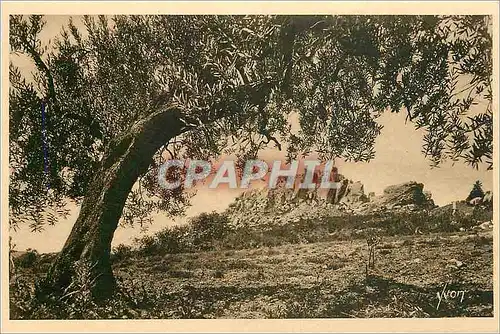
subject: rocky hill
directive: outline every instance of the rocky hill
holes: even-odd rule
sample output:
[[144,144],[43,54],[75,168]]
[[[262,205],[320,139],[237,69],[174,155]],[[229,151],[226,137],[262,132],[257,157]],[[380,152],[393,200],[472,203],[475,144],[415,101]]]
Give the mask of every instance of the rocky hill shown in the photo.
[[265,188],[249,190],[235,199],[226,212],[234,226],[251,226],[275,224],[281,225],[292,222],[297,222],[303,219],[316,219],[331,216],[339,216],[349,214],[364,214],[388,211],[409,211],[430,210],[435,208],[431,193],[424,191],[424,184],[412,181],[387,187],[381,196],[375,196],[372,192],[366,196],[363,185],[360,181],[355,182],[340,176],[340,187],[336,189],[330,189],[327,193],[322,193],[316,189],[291,189],[283,188],[269,189]]

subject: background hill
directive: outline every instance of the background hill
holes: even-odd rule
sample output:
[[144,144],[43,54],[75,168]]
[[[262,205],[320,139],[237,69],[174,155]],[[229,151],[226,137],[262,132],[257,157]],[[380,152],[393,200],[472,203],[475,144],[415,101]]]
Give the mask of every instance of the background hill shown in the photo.
[[[424,185],[417,182],[408,182],[386,188],[382,195],[365,194],[362,183],[345,180],[342,187],[323,196],[315,191],[296,191],[292,189],[252,190],[241,194],[224,213],[204,213],[190,220],[189,224],[167,228],[151,236],[136,239],[135,247],[121,245],[115,248],[112,255],[113,267],[122,287],[110,308],[97,305],[84,293],[87,282],[77,282],[67,294],[75,301],[70,308],[61,299],[40,305],[33,296],[33,284],[46,274],[55,254],[39,254],[34,250],[11,252],[11,318],[252,318],[351,317],[432,317],[455,316],[493,316],[493,261],[492,211],[489,204],[472,206],[464,201],[440,207],[434,205],[431,194],[424,191]],[[444,288],[466,292],[465,301],[447,300],[437,307],[437,296]],[[375,251],[375,266],[369,269],[367,262],[370,246],[366,242],[374,237],[378,238],[373,247]]]

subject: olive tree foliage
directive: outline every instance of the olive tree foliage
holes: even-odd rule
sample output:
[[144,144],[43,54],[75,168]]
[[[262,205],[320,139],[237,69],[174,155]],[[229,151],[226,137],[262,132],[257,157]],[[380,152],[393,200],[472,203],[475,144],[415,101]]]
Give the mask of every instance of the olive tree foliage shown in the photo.
[[[491,18],[483,16],[105,16],[80,18],[84,28],[70,20],[48,48],[40,38],[45,22],[42,16],[10,16],[10,53],[23,53],[31,59],[36,69],[33,73],[22,73],[11,61],[9,100],[10,223],[14,227],[29,221],[33,230],[41,228],[45,222],[54,223],[64,211],[64,202],[69,199],[79,201],[85,196],[89,184],[99,170],[104,154],[116,149],[114,140],[126,133],[143,119],[174,106],[181,111],[182,130],[150,158],[150,167],[139,178],[129,195],[121,217],[124,223],[146,223],[153,212],[182,213],[192,194],[181,187],[173,190],[160,189],[157,179],[158,166],[170,158],[214,159],[223,154],[234,154],[242,160],[255,157],[262,148],[286,146],[288,159],[317,152],[324,159],[341,158],[354,161],[368,161],[374,157],[374,142],[382,127],[375,121],[382,112],[404,112],[415,127],[425,129],[423,152],[435,166],[447,159],[463,161],[477,168],[484,163],[492,169],[492,45]],[[293,132],[289,120],[292,115],[298,116],[300,129]]]

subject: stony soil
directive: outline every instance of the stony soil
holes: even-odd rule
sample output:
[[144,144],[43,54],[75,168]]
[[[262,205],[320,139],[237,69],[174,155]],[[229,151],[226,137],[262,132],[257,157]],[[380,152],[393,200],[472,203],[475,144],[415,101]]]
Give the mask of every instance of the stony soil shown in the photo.
[[[129,318],[286,318],[335,317],[453,317],[458,316],[489,317],[493,315],[493,239],[491,231],[385,237],[377,247],[375,269],[366,272],[367,245],[364,239],[303,244],[290,244],[277,247],[239,250],[232,250],[131,258],[115,264],[115,272],[122,282],[133,289],[144,290],[144,295],[157,295],[156,300],[130,310]],[[439,307],[438,293],[443,296]],[[464,291],[462,300],[459,291]]]

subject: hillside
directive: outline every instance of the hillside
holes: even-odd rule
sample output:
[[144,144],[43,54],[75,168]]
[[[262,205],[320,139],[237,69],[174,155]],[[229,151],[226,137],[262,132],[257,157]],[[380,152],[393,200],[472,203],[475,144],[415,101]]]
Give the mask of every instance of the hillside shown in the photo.
[[[421,183],[409,182],[386,188],[380,196],[365,195],[362,183],[347,180],[342,187],[323,196],[315,191],[295,191],[287,189],[253,190],[243,194],[223,213],[206,213],[192,219],[188,225],[172,227],[138,240],[135,248],[122,245],[113,250],[112,258],[114,271],[118,279],[119,289],[110,307],[93,303],[86,288],[90,282],[83,280],[75,283],[63,298],[43,301],[36,299],[35,282],[42,282],[54,255],[39,255],[34,251],[12,253],[11,269],[11,317],[15,319],[86,318],[327,318],[348,317],[453,317],[457,316],[488,317],[493,315],[493,258],[492,209],[486,205],[471,206],[464,202],[442,207],[437,207]],[[370,248],[374,251],[375,266],[370,267],[367,261]],[[463,294],[463,298],[444,298],[451,290]],[[85,275],[89,268],[83,262],[77,269]],[[372,248],[368,244],[376,238]]]
[[[365,240],[320,242],[307,244],[286,244],[282,246],[172,254],[147,255],[135,253],[115,261],[114,270],[119,279],[121,290],[110,308],[93,304],[82,295],[77,304],[64,308],[56,302],[51,308],[27,307],[19,298],[20,290],[27,286],[26,278],[40,274],[41,267],[33,266],[24,276],[11,280],[11,317],[15,319],[35,315],[41,318],[145,318],[298,318],[401,317],[453,317],[457,316],[488,317],[493,315],[493,255],[491,230],[478,233],[454,233],[385,238],[377,248],[376,268],[366,277],[365,268],[367,252]],[[465,291],[464,300],[448,299],[440,303],[437,294],[444,290]]]

